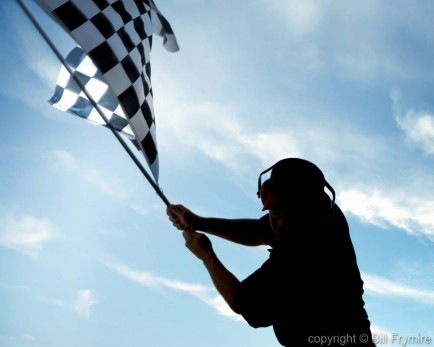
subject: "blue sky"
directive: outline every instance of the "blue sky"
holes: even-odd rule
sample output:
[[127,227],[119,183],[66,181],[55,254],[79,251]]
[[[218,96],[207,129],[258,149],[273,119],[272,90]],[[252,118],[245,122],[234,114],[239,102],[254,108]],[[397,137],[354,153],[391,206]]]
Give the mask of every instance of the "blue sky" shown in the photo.
[[[365,287],[364,298],[373,329],[382,339],[379,345],[400,345],[393,337],[421,336],[434,339],[434,97],[434,29],[432,1],[354,1],[270,0],[230,1],[165,0],[157,3],[175,31],[181,50],[174,54],[166,52],[156,37],[152,53],[152,72],[160,165],[160,184],[171,203],[183,203],[198,213],[209,216],[259,218],[262,214],[256,186],[258,173],[285,157],[302,157],[318,164],[337,193],[337,202],[346,214]],[[1,77],[0,180],[0,346],[222,346],[278,346],[271,328],[254,329],[232,314],[215,290],[202,264],[185,248],[183,239],[166,218],[165,207],[110,131],[55,109],[47,103],[53,92],[60,65],[13,0],[0,2]],[[212,238],[217,255],[241,280],[267,260],[267,247],[245,248]],[[75,44],[31,2],[26,1],[65,56]]]

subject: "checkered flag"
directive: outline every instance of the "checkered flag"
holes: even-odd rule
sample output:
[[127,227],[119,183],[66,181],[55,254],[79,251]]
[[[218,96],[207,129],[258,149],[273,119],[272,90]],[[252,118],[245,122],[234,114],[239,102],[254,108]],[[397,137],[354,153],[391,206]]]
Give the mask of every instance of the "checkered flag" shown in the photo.
[[[158,153],[156,143],[155,119],[153,105],[153,93],[151,83],[150,53],[152,46],[152,35],[156,34],[163,37],[163,45],[169,51],[174,52],[180,49],[170,25],[151,0],[37,0],[38,4],[48,13],[56,19],[81,47],[98,71],[87,75],[78,68],[74,72],[84,79],[86,90],[99,81],[109,86],[105,95],[95,95],[101,104],[104,113],[108,112],[110,121],[116,129],[126,132],[131,129],[137,144],[145,156],[155,180],[158,181]],[[74,113],[90,120],[96,121],[83,95],[79,93],[72,108],[77,108]],[[107,107],[102,104],[109,99],[111,92],[119,102],[120,108]],[[65,95],[68,86],[73,86],[73,83],[58,84],[57,90],[60,95]],[[122,119],[126,119],[130,128],[124,125]],[[79,105],[84,105],[84,110],[79,110]],[[70,55],[75,54],[73,50]],[[60,96],[58,103],[62,100]],[[89,94],[93,99],[94,95]]]
[[[139,151],[140,149],[126,117],[117,99],[114,95],[109,87],[105,82],[102,74],[93,63],[92,61],[80,47],[75,47],[65,59],[65,64],[68,65],[73,72],[74,77],[78,79],[85,88],[90,97],[96,102],[110,124],[116,130],[130,140]],[[54,94],[49,101],[52,105],[62,111],[68,112],[85,119],[95,124],[99,125],[108,126],[99,113],[93,106],[73,77],[62,64],[59,74]]]

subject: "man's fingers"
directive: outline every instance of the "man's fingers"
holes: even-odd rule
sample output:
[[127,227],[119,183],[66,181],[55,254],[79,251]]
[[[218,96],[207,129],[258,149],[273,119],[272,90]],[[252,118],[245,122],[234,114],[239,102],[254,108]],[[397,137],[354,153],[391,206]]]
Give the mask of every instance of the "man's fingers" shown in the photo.
[[182,223],[178,222],[173,222],[173,224],[172,222],[173,226],[180,230],[185,230],[186,228]]
[[166,211],[170,212],[172,214],[178,214],[176,213],[180,212],[182,205],[176,205],[172,204],[168,206],[167,205]]
[[176,215],[173,211],[173,205],[169,205],[166,209],[166,212],[169,217],[169,219],[175,227],[181,230],[184,229],[184,228],[180,219],[177,214]]
[[188,242],[192,237],[193,237],[190,231],[188,230],[190,229],[186,229],[184,230],[183,230],[182,234],[186,242],[186,246]]
[[179,205],[168,205],[166,209],[166,213],[169,217],[169,219],[173,224],[175,227],[180,228],[181,228],[182,224],[180,217],[177,212],[179,212],[176,210],[179,210]]
[[166,208],[166,213],[169,217],[173,217],[174,215],[172,207],[172,205],[168,205]]
[[178,214],[176,214],[176,210],[175,205],[168,205],[166,208],[166,214],[170,217],[174,217]]
[[199,238],[202,234],[197,232],[190,228],[187,228],[183,230],[183,235],[185,239],[190,238]]

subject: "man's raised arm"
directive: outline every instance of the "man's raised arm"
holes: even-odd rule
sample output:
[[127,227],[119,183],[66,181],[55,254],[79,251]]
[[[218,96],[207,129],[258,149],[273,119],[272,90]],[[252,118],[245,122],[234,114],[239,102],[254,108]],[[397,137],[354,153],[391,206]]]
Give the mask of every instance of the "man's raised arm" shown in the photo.
[[189,229],[202,231],[236,243],[248,246],[254,246],[265,245],[264,241],[260,237],[262,225],[258,219],[230,219],[206,217],[199,216],[182,205],[169,205],[166,211],[174,226],[180,230],[187,230]]

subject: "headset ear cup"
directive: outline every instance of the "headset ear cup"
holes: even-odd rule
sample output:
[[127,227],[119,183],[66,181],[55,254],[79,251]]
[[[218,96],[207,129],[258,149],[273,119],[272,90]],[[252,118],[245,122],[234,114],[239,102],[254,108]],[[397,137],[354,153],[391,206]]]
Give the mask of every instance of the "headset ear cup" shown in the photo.
[[268,178],[262,185],[260,191],[260,198],[263,205],[267,199],[268,195],[270,191],[270,181]]

